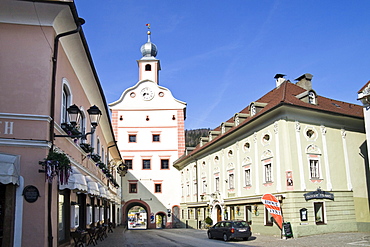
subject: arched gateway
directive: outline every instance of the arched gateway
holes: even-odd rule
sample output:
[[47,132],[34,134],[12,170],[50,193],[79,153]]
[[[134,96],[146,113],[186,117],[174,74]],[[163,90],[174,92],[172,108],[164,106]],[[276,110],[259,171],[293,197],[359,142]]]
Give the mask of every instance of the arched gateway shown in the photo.
[[151,212],[150,206],[145,202],[141,200],[134,199],[125,203],[123,207],[123,220],[124,224],[128,227],[129,221],[129,210],[134,207],[137,206],[144,208],[145,212],[146,210],[147,217],[145,217],[145,229],[150,228],[156,228],[156,227],[155,223],[151,223],[150,217],[149,216]]

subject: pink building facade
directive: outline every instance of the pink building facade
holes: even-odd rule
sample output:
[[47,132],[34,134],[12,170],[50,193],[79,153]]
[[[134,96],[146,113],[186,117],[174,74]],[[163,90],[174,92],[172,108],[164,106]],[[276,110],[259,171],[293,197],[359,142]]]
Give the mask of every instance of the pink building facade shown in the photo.
[[[69,246],[77,229],[85,231],[111,223],[115,225],[121,223],[121,178],[117,171],[122,159],[117,147],[105,99],[81,26],[83,22],[78,16],[74,2],[64,1],[7,1],[0,2],[0,42],[1,46],[0,71],[0,202],[2,212],[0,218],[0,246]],[[71,169],[69,178],[63,184],[58,176],[49,176],[50,183],[47,179],[47,168],[53,168],[45,161],[51,150],[68,158]],[[77,105],[81,116],[75,128],[71,128],[67,110],[72,105]],[[91,125],[88,110],[93,104],[100,109],[101,117],[96,129]],[[94,148],[93,152],[84,148],[87,146]],[[94,131],[86,136],[86,140],[80,136]],[[60,134],[64,137],[54,137]]]

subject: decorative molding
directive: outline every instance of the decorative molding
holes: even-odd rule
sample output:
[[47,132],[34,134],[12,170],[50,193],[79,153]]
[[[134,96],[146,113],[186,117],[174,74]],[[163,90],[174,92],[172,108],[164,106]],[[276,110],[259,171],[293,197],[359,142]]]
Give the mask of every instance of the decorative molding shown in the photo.
[[265,160],[271,158],[273,158],[273,154],[271,150],[267,150],[265,151],[264,151],[261,157],[261,160]]
[[21,120],[27,120],[42,121],[46,121],[50,123],[51,121],[51,117],[46,115],[41,115],[25,114],[7,113],[0,113],[0,118]]
[[297,132],[300,132],[301,128],[301,126],[299,122],[297,121],[295,121],[295,128]]
[[278,133],[278,123],[276,120],[274,123],[274,132],[276,136]]
[[310,144],[306,149],[306,153],[309,154],[316,154],[321,155],[322,153],[320,149],[314,144]]
[[326,127],[323,125],[320,126],[321,130],[321,133],[324,135],[326,135],[327,131]]
[[4,146],[23,147],[28,147],[51,148],[51,143],[45,140],[30,140],[14,139],[10,139],[0,138],[0,146]]

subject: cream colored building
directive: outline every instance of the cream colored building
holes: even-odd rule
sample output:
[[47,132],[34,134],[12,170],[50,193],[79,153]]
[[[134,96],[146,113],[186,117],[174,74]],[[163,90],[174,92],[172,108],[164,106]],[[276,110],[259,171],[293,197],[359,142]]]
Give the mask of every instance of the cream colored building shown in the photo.
[[[109,111],[81,26],[84,22],[78,15],[74,1],[16,1],[2,0],[0,4],[0,41],[1,45],[0,70],[0,187],[0,246],[34,247],[53,246],[70,246],[74,243],[72,237],[78,227],[84,231],[109,222],[121,224],[121,181],[116,169],[121,159],[116,143],[109,115]],[[45,161],[50,151],[55,151],[68,158],[72,171],[67,181],[50,176],[50,184],[47,178],[45,171],[56,167],[54,163]],[[79,134],[68,129],[72,121],[68,116],[67,111],[72,105],[76,105],[82,116],[77,124]],[[93,134],[87,134],[87,140],[77,137],[90,132],[94,129],[89,118],[89,108],[95,105],[100,109],[101,117]],[[87,143],[94,147],[94,153],[100,156],[101,163],[97,167],[97,162],[92,160],[91,152],[83,150],[81,143]]]
[[186,103],[175,99],[169,89],[159,85],[160,60],[156,59],[157,48],[150,40],[150,31],[148,31],[148,41],[141,47],[142,57],[138,62],[139,80],[135,85],[126,89],[118,100],[110,104],[112,115],[113,127],[124,163],[129,167],[127,175],[122,179],[123,189],[122,194],[124,199],[123,212],[123,219],[127,220],[128,211],[135,206],[140,206],[144,208],[147,214],[146,228],[153,228],[176,227],[178,220],[180,197],[178,190],[180,186],[180,173],[172,165],[183,153],[185,146],[184,126]]
[[211,217],[214,223],[223,219],[241,219],[251,222],[253,234],[265,234],[280,235],[280,229],[271,221],[271,217],[261,202],[261,197],[265,194],[273,194],[280,202],[285,223],[290,221],[294,237],[332,232],[353,231],[370,231],[369,196],[369,182],[366,176],[368,169],[366,141],[363,112],[360,106],[323,97],[312,86],[312,74],[305,74],[296,79],[296,85],[284,79],[283,75],[277,73],[275,88],[257,100],[210,132],[208,137],[201,138],[200,143],[193,151],[181,157],[173,165],[181,171],[182,200],[181,207],[181,220],[183,224],[195,228],[199,228],[207,216]]

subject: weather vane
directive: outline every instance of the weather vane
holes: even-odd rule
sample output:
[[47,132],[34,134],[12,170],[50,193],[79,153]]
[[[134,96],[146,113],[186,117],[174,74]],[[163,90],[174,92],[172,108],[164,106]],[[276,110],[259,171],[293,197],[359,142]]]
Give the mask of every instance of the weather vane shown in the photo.
[[150,24],[148,24],[150,23],[146,24],[147,28],[150,29]]

